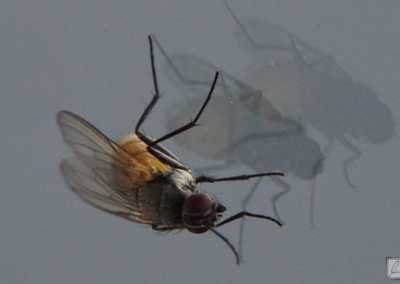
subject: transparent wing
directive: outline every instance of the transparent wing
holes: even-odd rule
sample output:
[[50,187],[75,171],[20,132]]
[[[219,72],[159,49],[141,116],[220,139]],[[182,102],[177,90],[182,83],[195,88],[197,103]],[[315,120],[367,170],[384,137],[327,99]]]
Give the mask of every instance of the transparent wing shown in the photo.
[[76,154],[76,156],[64,159],[60,164],[60,171],[66,183],[71,189],[75,193],[86,202],[100,209],[138,223],[151,223],[140,212],[137,202],[137,190],[146,183],[148,176],[152,175],[151,168],[137,160],[114,142],[109,139],[88,122],[72,113],[63,111],[57,115],[58,122],[64,139]]
[[63,136],[64,140],[72,149],[75,153],[87,156],[94,156],[106,162],[115,163],[121,162],[122,167],[124,163],[124,159],[129,159],[129,155],[114,142],[109,139],[92,125],[82,118],[68,111],[60,111],[57,116],[57,121]]
[[60,171],[65,182],[76,195],[86,202],[97,208],[107,212],[129,220],[135,222],[149,224],[151,223],[139,212],[139,208],[134,197],[137,187],[130,182],[127,176],[103,161],[92,157],[76,156],[68,158],[62,160],[60,164]]

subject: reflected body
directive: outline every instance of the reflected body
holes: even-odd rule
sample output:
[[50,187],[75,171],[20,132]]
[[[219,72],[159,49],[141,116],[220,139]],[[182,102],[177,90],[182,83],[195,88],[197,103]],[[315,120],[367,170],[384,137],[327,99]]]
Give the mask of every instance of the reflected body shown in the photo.
[[[225,0],[223,2],[235,23],[237,27],[235,32],[239,43],[257,57],[253,70],[246,69],[246,73],[245,84],[238,80],[238,84],[243,86],[243,90],[251,90],[259,95],[267,98],[280,111],[288,115],[306,127],[315,130],[326,137],[329,141],[325,155],[331,150],[333,143],[337,142],[349,151],[350,155],[342,161],[343,175],[349,186],[356,189],[349,176],[348,169],[351,163],[361,157],[362,153],[356,141],[360,141],[376,145],[382,145],[395,135],[394,119],[390,108],[380,101],[375,91],[363,82],[352,78],[345,69],[336,62],[332,56],[321,51],[287,31],[266,20],[260,21],[243,21],[238,18]],[[268,63],[261,66],[260,61]]]
[[[195,129],[183,135],[174,137],[177,143],[203,157],[212,158],[224,164],[217,165],[195,169],[202,172],[229,168],[238,163],[242,163],[250,167],[254,172],[279,170],[302,180],[312,180],[323,171],[323,165],[324,155],[318,142],[311,138],[302,123],[284,111],[260,92],[231,75],[222,68],[196,56],[185,54],[177,54],[169,55],[163,49],[160,43],[156,41],[167,62],[165,66],[165,74],[171,84],[181,91],[186,97],[183,107],[176,108],[172,107],[168,114],[168,123],[170,130],[175,126],[176,122],[188,120],[194,112],[195,108],[199,103],[201,94],[204,93],[207,83],[212,77],[213,69],[222,70],[220,84],[216,87],[212,105],[206,109],[200,122],[203,126]],[[271,197],[274,214],[279,219],[277,200],[291,190],[291,185],[279,177],[270,178],[283,190]],[[289,113],[296,112],[293,108]],[[293,88],[288,84],[287,89]]]
[[[296,149],[292,155],[286,155],[286,151],[275,151],[275,160],[280,162],[270,164],[275,168],[305,180],[312,179],[323,170],[321,166],[336,142],[351,153],[342,163],[344,177],[350,187],[356,188],[349,177],[348,170],[350,164],[359,158],[362,154],[356,141],[379,145],[394,137],[394,120],[390,108],[380,101],[377,95],[369,86],[352,78],[331,56],[320,51],[288,32],[267,21],[240,21],[229,7],[227,2],[223,1],[237,28],[235,34],[239,43],[249,50],[255,62],[244,67],[241,77],[232,75],[226,67],[213,65],[212,61],[185,54],[165,55],[168,62],[166,73],[172,83],[179,82],[179,88],[186,85],[185,93],[193,93],[204,87],[207,80],[215,69],[222,70],[223,82],[217,91],[228,101],[246,108],[265,123],[256,126],[241,124],[241,128],[231,122],[233,130],[226,148],[232,151],[228,158],[233,155],[245,164],[257,171],[274,152],[266,149],[264,156],[248,155],[248,149],[235,145],[231,146],[238,134],[244,133],[242,129],[255,129],[257,135],[246,140],[250,145],[256,141],[256,145],[248,147],[255,149],[261,148],[268,149],[271,144],[269,139],[279,140],[283,131],[292,136],[290,142],[283,138],[289,149]],[[280,123],[282,131],[277,132],[268,130],[268,124]],[[328,139],[328,144],[323,146],[324,152],[316,139]],[[192,144],[184,142],[185,147],[192,149]],[[265,134],[263,138],[258,134],[263,128]],[[308,165],[303,165],[297,161],[308,161]],[[302,126],[297,130],[289,124]],[[308,130],[312,131],[317,135],[309,136]]]

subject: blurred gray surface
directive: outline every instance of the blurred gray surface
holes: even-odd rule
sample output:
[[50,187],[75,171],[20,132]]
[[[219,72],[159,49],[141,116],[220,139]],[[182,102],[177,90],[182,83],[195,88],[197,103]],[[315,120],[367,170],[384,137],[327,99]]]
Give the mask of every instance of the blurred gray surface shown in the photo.
[[[400,257],[398,124],[399,118],[399,56],[400,36],[398,32],[400,3],[396,1],[342,1],[329,2],[255,1],[228,1],[238,19],[257,40],[290,48],[286,51],[273,51],[248,43],[222,1],[152,1],[138,4],[132,1],[3,1],[0,5],[1,164],[0,283],[342,283],[387,283],[385,257]],[[54,122],[58,110],[66,109],[81,115],[112,139],[117,140],[132,131],[152,92],[147,37],[148,33],[154,33],[165,51],[174,58],[195,57],[209,63],[263,94],[291,94],[266,97],[269,112],[258,112],[242,102],[237,94],[246,92],[227,79],[227,87],[233,94],[229,111],[222,86],[216,93],[214,108],[220,123],[235,110],[237,121],[226,135],[220,132],[212,145],[218,147],[225,138],[241,138],[245,128],[249,135],[264,133],[216,157],[203,145],[197,152],[184,138],[163,143],[191,168],[200,169],[229,163],[230,167],[212,171],[215,177],[262,171],[265,161],[265,170],[286,170],[288,175],[280,181],[264,179],[246,208],[252,212],[279,216],[287,225],[282,230],[269,222],[251,219],[245,222],[243,240],[244,265],[237,267],[231,251],[212,234],[195,235],[185,232],[162,235],[94,209],[77,199],[63,183],[58,172],[58,162],[69,153]],[[168,64],[159,49],[155,48],[160,88],[164,95],[144,127],[148,134],[158,137],[187,121],[178,121],[172,126],[171,118],[187,112],[188,106],[201,98],[205,86],[179,85],[168,74]],[[255,181],[202,186],[206,191],[217,196],[229,210],[225,216],[238,212]],[[219,230],[236,245],[239,240],[240,221]],[[184,63],[180,66],[201,77],[200,65]],[[261,27],[278,26],[273,36],[251,24],[262,22]],[[311,160],[320,158],[321,165],[310,175]],[[302,130],[294,130],[288,120],[300,125]],[[307,155],[294,155],[303,146]],[[251,152],[263,147],[263,155]],[[291,137],[276,136],[279,131]],[[288,33],[296,39],[287,41]],[[265,78],[273,78],[273,86]]]

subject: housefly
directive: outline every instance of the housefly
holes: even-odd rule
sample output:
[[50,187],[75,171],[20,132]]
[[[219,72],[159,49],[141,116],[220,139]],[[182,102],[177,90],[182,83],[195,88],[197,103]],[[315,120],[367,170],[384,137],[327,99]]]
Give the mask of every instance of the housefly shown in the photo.
[[235,176],[222,178],[214,178],[202,175],[194,178],[190,172],[177,157],[159,143],[195,126],[202,113],[209,102],[218,79],[219,72],[217,71],[206,99],[194,120],[164,136],[158,139],[153,139],[143,133],[140,128],[160,97],[157,82],[153,50],[152,37],[148,36],[150,51],[151,67],[155,92],[151,101],[141,116],[135,128],[134,134],[128,135],[117,143],[112,141],[84,119],[68,111],[60,111],[57,116],[57,121],[64,139],[76,155],[63,159],[60,164],[60,170],[64,180],[70,189],[84,201],[99,209],[137,223],[149,225],[153,230],[164,231],[187,229],[191,233],[199,234],[211,231],[226,243],[234,253],[238,264],[240,264],[240,257],[236,250],[226,237],[214,229],[245,216],[270,220],[283,228],[282,223],[271,217],[244,211],[238,213],[220,222],[221,214],[226,211],[226,207],[210,195],[202,192],[199,187],[201,183],[209,183],[240,180],[245,180],[256,177],[269,176],[283,176],[283,173],[277,172]]

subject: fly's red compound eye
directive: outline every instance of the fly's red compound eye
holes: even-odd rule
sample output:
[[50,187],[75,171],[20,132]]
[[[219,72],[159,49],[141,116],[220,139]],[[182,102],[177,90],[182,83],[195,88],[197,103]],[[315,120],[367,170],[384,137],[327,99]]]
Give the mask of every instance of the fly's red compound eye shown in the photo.
[[215,200],[208,195],[203,193],[195,194],[188,197],[185,201],[183,205],[182,213],[183,217],[183,221],[186,226],[187,230],[191,232],[196,234],[200,234],[208,231],[208,227],[213,227],[216,218],[214,217],[215,213]]
[[183,212],[184,214],[201,216],[202,215],[203,215],[212,208],[215,202],[214,201],[209,195],[202,193],[198,193],[200,194],[194,194],[188,197],[185,201],[183,207]]

